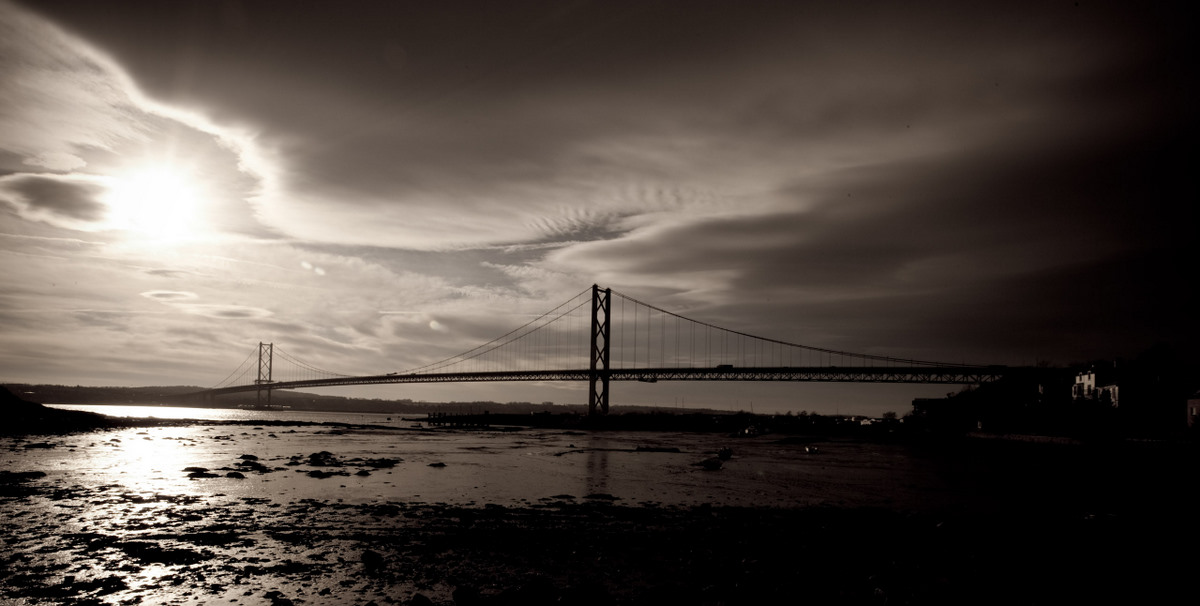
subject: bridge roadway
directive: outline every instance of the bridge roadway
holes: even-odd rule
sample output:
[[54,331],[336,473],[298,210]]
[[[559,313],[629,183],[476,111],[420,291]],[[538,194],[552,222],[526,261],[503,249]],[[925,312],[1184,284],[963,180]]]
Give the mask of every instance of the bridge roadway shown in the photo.
[[[995,381],[1002,377],[1033,372],[1042,369],[1002,366],[937,366],[848,367],[844,366],[810,367],[743,367],[611,369],[606,371],[610,381],[638,381],[642,382],[675,381],[777,381],[934,384],[977,384]],[[400,373],[292,381],[273,381],[208,390],[192,395],[211,396],[250,391],[335,386],[377,384],[518,381],[590,381],[590,369],[546,370],[414,374]]]

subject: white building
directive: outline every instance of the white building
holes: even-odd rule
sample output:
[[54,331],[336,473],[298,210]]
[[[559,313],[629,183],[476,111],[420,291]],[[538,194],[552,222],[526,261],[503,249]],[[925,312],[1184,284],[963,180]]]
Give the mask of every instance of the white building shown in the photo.
[[1088,369],[1088,370],[1077,373],[1075,382],[1072,388],[1072,396],[1075,400],[1095,398],[1096,390],[1096,373],[1094,369]]
[[1104,379],[1093,367],[1087,370],[1077,373],[1074,385],[1072,387],[1072,397],[1076,400],[1093,399],[1108,403],[1114,408],[1119,406],[1119,385],[1114,381]]

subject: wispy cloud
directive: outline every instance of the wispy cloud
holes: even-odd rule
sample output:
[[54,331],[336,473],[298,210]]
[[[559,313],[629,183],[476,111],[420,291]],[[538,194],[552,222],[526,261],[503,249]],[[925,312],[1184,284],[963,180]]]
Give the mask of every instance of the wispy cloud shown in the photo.
[[[1195,300],[1166,276],[1187,274],[1185,246],[1196,221],[1189,146],[1194,130],[1194,41],[1168,9],[1108,4],[783,3],[481,4],[471,20],[449,5],[372,3],[296,11],[286,3],[147,3],[123,12],[98,3],[0,2],[0,258],[4,265],[0,346],[27,352],[30,361],[6,360],[17,371],[39,373],[77,341],[122,352],[94,366],[127,380],[118,364],[138,360],[151,376],[155,360],[191,349],[192,368],[216,367],[244,342],[285,341],[323,368],[406,369],[469,348],[597,283],[718,323],[803,343],[904,356],[1004,363],[1122,353],[1197,332],[1178,302]],[[109,220],[122,209],[114,184],[151,164],[168,164],[190,177],[184,196],[199,201],[189,233],[165,238]]]

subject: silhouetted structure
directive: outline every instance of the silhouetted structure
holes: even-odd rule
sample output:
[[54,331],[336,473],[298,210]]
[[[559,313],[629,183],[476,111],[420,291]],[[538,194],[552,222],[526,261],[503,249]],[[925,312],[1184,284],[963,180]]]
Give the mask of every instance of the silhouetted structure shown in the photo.
[[935,362],[832,350],[752,335],[684,317],[610,290],[594,285],[550,311],[500,337],[455,356],[403,372],[352,376],[326,371],[300,361],[271,344],[259,344],[256,366],[252,354],[218,386],[194,395],[199,398],[250,391],[372,384],[505,381],[587,381],[589,385],[589,414],[607,414],[610,381],[772,381],[951,384],[985,384],[1015,374],[1042,374],[1045,369]]

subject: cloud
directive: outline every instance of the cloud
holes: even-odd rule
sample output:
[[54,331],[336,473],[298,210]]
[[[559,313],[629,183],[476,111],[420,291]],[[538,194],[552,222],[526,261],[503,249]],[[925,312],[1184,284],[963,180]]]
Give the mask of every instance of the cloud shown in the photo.
[[205,228],[263,236],[273,233],[259,223],[252,210],[253,197],[271,189],[273,172],[268,151],[257,147],[253,133],[236,127],[217,125],[200,112],[151,100],[119,64],[93,44],[34,13],[6,2],[0,2],[0,71],[7,76],[0,82],[0,97],[5,101],[0,115],[0,175],[8,173],[7,179],[19,178],[29,166],[43,167],[55,173],[27,175],[23,193],[28,208],[38,208],[26,218],[49,222],[61,228],[92,231],[101,212],[97,187],[87,188],[86,184],[116,186],[122,178],[152,165],[173,164],[195,176],[195,187],[203,183]]
[[76,169],[85,167],[87,162],[75,155],[62,152],[41,152],[37,156],[25,159],[24,164],[44,167],[56,171],[69,172]]
[[[595,282],[699,319],[807,344],[903,356],[1005,362],[1099,351],[1104,342],[1142,342],[1187,324],[1170,276],[1188,274],[1186,246],[1196,221],[1190,147],[1195,130],[1192,39],[1163,18],[1166,9],[1041,3],[860,5],[664,3],[482,6],[467,20],[455,6],[380,3],[346,8],[315,6],[280,20],[278,3],[246,3],[232,20],[219,3],[148,3],[117,12],[102,3],[31,3],[26,9],[0,0],[0,93],[5,102],[0,121],[0,251],[6,260],[0,308],[2,347],[27,353],[22,372],[39,373],[73,349],[122,352],[102,361],[73,364],[120,378],[174,355],[196,363],[170,369],[190,377],[263,339],[325,368],[408,368],[463,351],[506,332]],[[78,234],[103,222],[102,180],[158,159],[181,165],[202,182],[207,240],[141,246],[127,233],[99,231],[87,242]]]
[[325,275],[325,271],[323,268],[315,266],[307,261],[301,261],[300,266],[305,269],[312,272],[317,275]]
[[[860,167],[917,160],[988,147],[1019,130],[1032,150],[1038,138],[1061,139],[1089,128],[1124,128],[1130,112],[1124,101],[1105,95],[1088,98],[1125,67],[1119,51],[1103,46],[1092,30],[1061,37],[1024,25],[1016,15],[1000,15],[995,23],[918,6],[885,10],[866,18],[851,10],[830,12],[808,22],[799,10],[747,11],[748,15],[681,14],[679,7],[649,9],[627,22],[622,14],[606,26],[586,25],[590,10],[561,17],[580,31],[621,32],[624,42],[619,48],[539,30],[521,43],[528,52],[516,56],[488,35],[477,43],[500,48],[478,79],[451,77],[459,67],[440,57],[441,46],[430,46],[423,71],[387,78],[384,64],[360,64],[353,74],[327,74],[348,85],[331,94],[313,91],[309,101],[261,116],[265,140],[278,140],[285,188],[261,198],[264,216],[291,235],[313,241],[431,250],[445,250],[557,240],[616,239],[634,227],[742,213],[793,212],[806,202],[797,198],[769,198],[758,194]],[[1039,23],[1066,23],[1072,16],[1047,9],[1032,16]],[[321,102],[343,110],[307,129]],[[377,76],[368,100],[350,85]],[[414,102],[414,91],[444,95],[435,102]],[[280,39],[280,47],[306,54],[289,39]],[[1019,46],[1008,42],[1014,30],[1026,36]],[[535,52],[563,44],[569,53]],[[265,101],[237,98],[241,108]],[[665,30],[674,47],[659,45]],[[363,36],[385,35],[367,26]]]
[[182,278],[194,275],[194,272],[184,270],[170,269],[150,269],[144,271],[147,275],[170,278]]
[[[777,212],[675,219],[671,224],[647,224],[608,240],[574,243],[549,251],[545,265],[567,276],[588,272],[599,281],[667,304],[704,309],[719,325],[725,317],[760,335],[781,326],[809,327],[786,337],[806,344],[936,359],[938,351],[970,353],[974,360],[1021,363],[1038,351],[1044,358],[1077,359],[1123,342],[1145,344],[1157,338],[1178,339],[1189,321],[1174,305],[1162,305],[1157,315],[1172,318],[1159,323],[1119,321],[1116,314],[1072,310],[1078,308],[1110,308],[1119,287],[1094,305],[1077,295],[1082,284],[1094,284],[1105,272],[1098,267],[1144,269],[1112,271],[1127,278],[1129,293],[1151,291],[1135,275],[1181,275],[1188,270],[1179,246],[1189,239],[1186,226],[1196,225],[1195,206],[1177,203],[1195,189],[1186,164],[1186,135],[1161,110],[1157,121],[1142,120],[1142,128],[1061,122],[1038,135],[1021,128],[962,145],[957,150],[861,164],[779,184],[759,194],[777,202]],[[1128,310],[1154,306],[1152,298],[1120,293]],[[992,343],[993,350],[978,351],[982,343]]]
[[103,201],[111,180],[102,177],[71,175],[33,174],[0,175],[0,199],[8,203],[26,220],[41,221],[65,228],[83,231],[94,231],[102,227],[109,207]]
[[141,293],[141,296],[154,300],[166,303],[198,299],[198,295],[192,292],[182,291],[150,291]]
[[4,2],[0,7],[0,71],[7,75],[0,83],[0,94],[8,111],[0,112],[0,129],[5,135],[0,145],[5,149],[26,156],[30,163],[45,165],[49,162],[61,164],[68,158],[75,158],[80,148],[110,149],[118,141],[144,139],[145,125],[137,118],[134,105],[126,90],[128,83],[108,60],[44,19]]
[[53,256],[65,255],[94,254],[105,245],[104,242],[84,240],[77,238],[53,237],[40,235],[26,234],[0,233],[0,250],[15,252],[19,251],[24,254],[45,254]]
[[234,305],[206,304],[186,304],[178,306],[187,313],[223,320],[260,319],[273,315],[271,311],[266,309],[246,306]]
[[247,320],[268,318],[274,315],[271,310],[259,307],[235,304],[221,304],[199,303],[193,302],[201,298],[196,293],[187,291],[148,291],[139,294],[144,297],[164,304],[184,313],[221,320]]
[[[397,20],[388,6],[307,14],[281,25],[266,6],[247,5],[235,25],[217,8],[196,8],[185,21],[166,8],[147,14],[171,38],[202,29],[219,41],[193,53],[182,43],[150,55],[111,18],[92,8],[64,12],[136,73],[140,87],[163,99],[205,107],[212,122],[172,113],[201,131],[219,134],[254,178],[256,215],[279,232],[310,242],[440,251],[536,243],[617,239],[634,228],[743,213],[796,212],[804,199],[759,195],[859,167],[943,155],[994,141],[1016,127],[1060,137],[1064,126],[1126,121],[1111,108],[1129,105],[1113,95],[1113,72],[1134,73],[1150,61],[1145,51],[1125,52],[1128,35],[1105,9],[1093,9],[1087,26],[1076,26],[1077,13],[1054,7],[1025,7],[979,19],[974,9],[926,6],[809,9],[776,4],[733,11],[670,4],[616,10],[580,5],[549,11],[527,8],[488,9],[489,23],[464,24],[452,10],[428,6]],[[468,50],[449,44],[429,23],[451,23],[472,42]],[[352,47],[323,43],[351,31],[358,43]],[[238,130],[213,126],[219,119],[242,125]]]
[[201,298],[196,293],[188,291],[174,291],[157,290],[140,293],[144,297],[162,303],[182,312],[222,320],[266,319],[274,314],[270,310],[257,307],[233,304],[216,304],[196,303],[192,302]]

